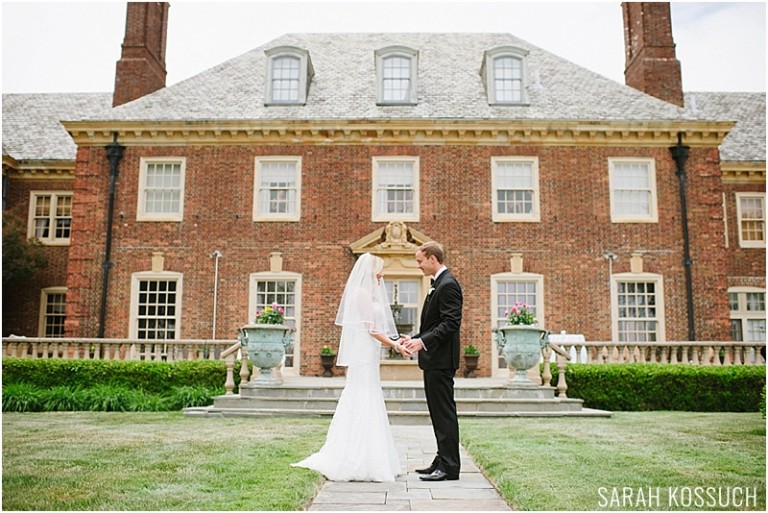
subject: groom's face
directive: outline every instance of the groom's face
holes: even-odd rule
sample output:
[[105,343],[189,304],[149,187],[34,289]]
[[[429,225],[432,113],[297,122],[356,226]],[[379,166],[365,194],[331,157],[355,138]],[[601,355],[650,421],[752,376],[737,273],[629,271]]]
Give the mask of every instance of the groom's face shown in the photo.
[[426,276],[431,276],[435,274],[440,267],[439,263],[434,255],[428,257],[421,251],[417,251],[415,254],[417,265],[422,272]]

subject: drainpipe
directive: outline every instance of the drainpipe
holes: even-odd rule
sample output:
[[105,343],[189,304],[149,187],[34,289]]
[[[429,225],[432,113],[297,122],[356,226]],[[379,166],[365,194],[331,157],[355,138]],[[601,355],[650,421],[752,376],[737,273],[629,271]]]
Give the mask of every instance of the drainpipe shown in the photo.
[[214,285],[213,304],[212,327],[212,339],[216,340],[217,312],[218,283],[219,260],[223,255],[219,250],[215,250],[210,256],[215,259],[214,268]]
[[115,132],[113,136],[113,142],[106,147],[107,157],[110,163],[109,188],[108,205],[106,227],[106,236],[104,258],[102,265],[102,283],[98,333],[97,338],[104,338],[105,330],[106,307],[109,279],[109,273],[112,266],[111,257],[112,233],[116,183],[119,172],[119,163],[123,156],[124,146],[119,145],[117,141],[117,133]]
[[670,147],[671,154],[677,165],[677,173],[679,184],[684,251],[684,258],[683,262],[685,270],[686,278],[687,309],[688,319],[688,339],[692,341],[696,340],[694,325],[694,310],[692,284],[692,261],[690,255],[690,245],[688,227],[686,197],[686,173],[685,166],[689,153],[689,147],[682,144],[683,135],[681,131],[677,133],[678,143],[674,146]]

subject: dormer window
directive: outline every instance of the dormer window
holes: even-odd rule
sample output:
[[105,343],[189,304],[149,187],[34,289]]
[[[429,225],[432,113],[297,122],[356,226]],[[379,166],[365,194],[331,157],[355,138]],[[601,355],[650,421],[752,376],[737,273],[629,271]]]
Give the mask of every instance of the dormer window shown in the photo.
[[376,51],[377,87],[377,103],[381,105],[416,105],[416,85],[418,52],[410,48],[397,46],[384,48]]
[[266,93],[266,105],[302,105],[306,104],[308,89],[314,73],[309,54],[306,50],[293,47],[278,47],[266,51],[267,62]]
[[518,105],[527,103],[527,97],[525,93],[526,61],[528,51],[513,46],[506,46],[487,51],[486,50],[480,73],[483,78],[489,105]]

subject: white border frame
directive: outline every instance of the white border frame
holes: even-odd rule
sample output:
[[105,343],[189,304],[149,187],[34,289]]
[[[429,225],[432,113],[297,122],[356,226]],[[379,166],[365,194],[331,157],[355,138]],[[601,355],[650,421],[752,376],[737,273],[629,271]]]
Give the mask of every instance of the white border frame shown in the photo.
[[[265,92],[264,106],[280,106],[305,105],[307,101],[310,84],[314,74],[314,71],[308,51],[297,47],[289,46],[280,46],[265,51],[266,61]],[[299,58],[299,98],[295,101],[277,101],[272,98],[272,85],[273,61],[278,58],[285,56]]]
[[[400,221],[419,222],[420,218],[420,159],[416,156],[388,156],[384,157],[372,157],[371,204],[372,212],[371,217],[372,221],[377,222]],[[407,162],[412,164],[413,175],[414,203],[414,211],[409,214],[396,213],[392,214],[383,213],[379,213],[377,198],[377,181],[379,170],[379,162]]]
[[[541,218],[540,211],[540,192],[539,161],[538,157],[513,156],[505,157],[491,157],[492,197],[492,222],[540,222]],[[525,163],[530,163],[532,170],[533,192],[533,212],[530,214],[520,214],[498,213],[497,178],[497,165],[504,162]]]
[[[140,222],[181,222],[184,218],[184,199],[186,194],[185,187],[186,163],[186,157],[140,157],[140,163],[137,204],[137,213],[136,220]],[[150,214],[146,213],[145,197],[147,173],[147,166],[156,163],[162,164],[171,163],[178,163],[180,166],[180,178],[179,187],[180,191],[179,206],[179,211],[176,213],[156,213]]]
[[[610,215],[612,223],[658,223],[658,194],[657,189],[655,159],[651,158],[635,157],[608,157],[608,169],[610,204]],[[628,216],[620,216],[615,213],[614,176],[614,165],[617,163],[632,163],[647,164],[649,173],[650,199],[650,203],[649,208],[650,212],[648,217]]]
[[[134,340],[138,339],[138,329],[137,325],[138,315],[138,298],[139,290],[138,285],[140,280],[158,280],[177,281],[177,286],[176,293],[177,297],[175,321],[178,328],[176,333],[177,337],[175,340],[183,339],[182,332],[183,275],[182,273],[169,271],[142,271],[131,274],[131,281],[129,319],[129,333],[128,338]],[[148,343],[162,343],[163,339],[146,339]]]
[[[39,190],[30,190],[27,227],[27,237],[36,239],[42,244],[46,246],[70,246],[72,230],[72,216],[70,216],[70,238],[54,238],[56,228],[55,223],[55,217],[49,210],[48,217],[49,220],[54,221],[49,228],[49,237],[44,239],[37,237],[35,233],[35,227],[34,223],[35,215],[36,198],[40,196],[48,196],[55,197],[57,203],[59,197],[68,196],[72,198],[72,209],[74,209],[74,196],[73,191],[61,190],[53,190],[49,191]],[[55,209],[55,204],[52,200],[51,209]]]
[[[253,207],[252,218],[253,222],[297,222],[301,220],[301,205],[302,173],[302,157],[296,156],[260,156],[255,158],[254,169]],[[293,162],[295,165],[296,203],[294,212],[282,213],[262,213],[260,199],[260,181],[262,166],[264,162]]]
[[[377,95],[377,105],[385,106],[396,105],[417,105],[417,99],[418,51],[404,46],[390,46],[375,51]],[[403,57],[408,59],[410,64],[410,85],[408,97],[407,101],[385,101],[383,98],[384,91],[383,84],[383,63],[384,59],[397,56]]]
[[658,324],[657,341],[666,341],[664,287],[663,275],[652,273],[633,273],[617,273],[611,275],[610,293],[611,295],[611,329],[612,341],[618,344],[618,282],[624,282],[644,283],[653,282],[656,284],[656,320]]
[[[759,192],[735,192],[736,212],[736,219],[738,235],[739,247],[744,248],[766,248],[765,233],[767,223],[766,216],[766,194]],[[764,229],[763,233],[764,239],[763,241],[744,241],[742,237],[741,201],[743,197],[752,197],[761,198],[763,203],[763,216]]]
[[[46,315],[45,310],[47,306],[47,297],[51,294],[60,294],[64,292],[65,296],[68,290],[66,286],[54,286],[50,287],[42,288],[40,292],[39,317],[38,322],[38,337],[46,337],[45,332],[45,323]],[[65,313],[65,320],[66,318],[66,311]]]
[[[517,106],[529,104],[528,93],[529,80],[528,74],[527,58],[529,51],[515,46],[502,46],[486,51],[484,54],[480,72],[485,86],[488,104],[492,106]],[[512,57],[520,60],[522,68],[521,101],[517,102],[498,101],[496,98],[495,81],[495,70],[492,62],[499,57]]]

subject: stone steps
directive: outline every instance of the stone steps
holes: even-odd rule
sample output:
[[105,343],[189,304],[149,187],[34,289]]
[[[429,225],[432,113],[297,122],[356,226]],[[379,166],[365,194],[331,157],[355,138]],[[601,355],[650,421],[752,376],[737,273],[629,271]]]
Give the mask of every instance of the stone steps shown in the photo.
[[[285,415],[332,416],[344,385],[344,378],[313,378],[293,377],[280,386],[268,387],[241,387],[240,394],[215,397],[213,406],[185,409],[184,414],[190,416],[266,416]],[[583,400],[555,397],[555,390],[551,387],[518,385],[512,386],[504,380],[487,378],[483,379],[456,379],[455,398],[459,417],[491,417],[610,416],[610,412],[583,408]],[[382,389],[390,421],[394,424],[429,424],[429,416],[422,383],[415,382],[382,382]]]

